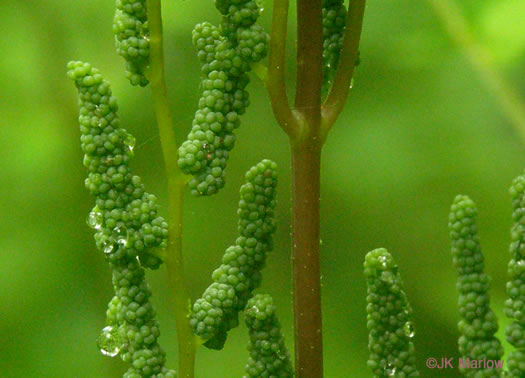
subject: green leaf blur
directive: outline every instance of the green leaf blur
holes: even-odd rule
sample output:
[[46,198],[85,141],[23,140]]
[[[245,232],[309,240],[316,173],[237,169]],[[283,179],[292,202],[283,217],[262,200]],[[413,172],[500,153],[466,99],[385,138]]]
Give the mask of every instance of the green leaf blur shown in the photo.
[[[457,357],[457,296],[447,228],[448,206],[457,193],[467,193],[479,206],[479,233],[484,250],[486,273],[492,276],[491,305],[500,320],[499,337],[509,322],[503,315],[512,208],[508,187],[525,166],[524,145],[498,105],[498,101],[461,51],[453,44],[426,1],[370,1],[366,11],[360,58],[349,102],[326,142],[322,166],[322,249],[325,369],[327,378],[367,377],[366,282],[361,271],[365,254],[376,247],[386,247],[396,258],[414,314],[416,364],[423,377],[459,377],[459,370],[427,370],[424,365],[426,358]],[[119,102],[122,125],[137,137],[136,156],[131,165],[160,203],[162,216],[166,214],[165,179],[149,89],[131,87],[125,77],[122,59],[115,53],[112,27],[113,1],[5,0],[0,5],[0,23],[4,32],[0,42],[0,170],[1,174],[0,267],[0,376],[5,377],[117,377],[127,368],[121,361],[103,356],[97,348],[97,337],[104,326],[106,305],[112,294],[109,268],[94,244],[92,230],[85,224],[93,199],[85,189],[75,89],[66,76],[65,65],[70,60],[88,61],[102,70]],[[278,223],[273,254],[269,255],[260,292],[272,294],[286,341],[293,357],[289,250],[290,166],[287,138],[273,119],[265,90],[255,77],[250,88],[252,104],[244,117],[227,168],[227,185],[215,198],[186,197],[184,243],[187,272],[192,278],[191,298],[197,298],[209,284],[209,277],[236,233],[236,205],[245,170],[265,157],[279,164]],[[216,23],[219,17],[211,1],[172,0],[164,3],[168,84],[178,140],[185,140],[199,99],[200,71],[190,35],[194,25],[205,20]],[[525,36],[522,19],[524,6],[521,0],[457,0],[476,36],[495,55],[496,67],[525,97]],[[241,377],[247,360],[248,331],[243,326],[232,331],[223,352],[201,349],[197,353],[197,377]],[[162,331],[160,341],[167,353],[168,366],[176,366],[175,328],[164,266],[148,276]],[[272,3],[267,0],[260,21],[269,31]],[[289,36],[289,79],[293,79],[294,35]]]

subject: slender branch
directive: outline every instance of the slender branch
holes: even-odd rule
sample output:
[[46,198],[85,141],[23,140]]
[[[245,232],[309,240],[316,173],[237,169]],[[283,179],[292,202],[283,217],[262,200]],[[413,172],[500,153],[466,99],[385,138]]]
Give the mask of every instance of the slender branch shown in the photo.
[[169,208],[169,214],[168,218],[169,230],[168,244],[166,254],[166,262],[170,286],[174,296],[176,325],[179,350],[179,377],[194,378],[194,364],[196,348],[194,335],[189,324],[189,318],[190,300],[185,286],[182,252],[182,234],[183,200],[186,178],[178,167],[177,162],[178,151],[173,126],[173,122],[169,106],[165,77],[165,69],[163,49],[163,42],[161,4],[161,0],[147,0],[150,41],[150,56],[151,66],[148,78],[151,84],[155,110],[168,182]]
[[297,0],[297,78],[295,103],[295,107],[304,117],[309,129],[308,135],[318,135],[321,117],[322,62],[323,45],[322,18],[322,4],[321,0]]
[[320,163],[322,142],[320,137],[321,113],[322,61],[323,36],[322,29],[322,0],[297,0],[297,79],[295,103],[296,112],[300,117],[296,134],[290,137],[292,159],[293,231],[293,248],[292,253],[294,313],[295,355],[295,369],[297,378],[323,378],[322,320],[320,270]]
[[322,107],[322,114],[323,118],[322,133],[325,137],[343,109],[347,99],[357,59],[358,53],[359,43],[361,35],[366,0],[351,0],[349,6],[345,30],[343,46],[341,51],[340,58],[333,85]]
[[180,177],[169,180],[168,185],[168,191],[170,196],[169,205],[169,227],[168,252],[166,259],[170,288],[174,296],[175,308],[175,315],[179,353],[179,377],[188,378],[194,378],[194,369],[196,349],[196,339],[190,326],[189,321],[190,306],[191,302],[187,293],[186,282],[184,278],[184,274],[182,254],[182,235],[183,199],[186,180],[181,180]]
[[272,25],[269,48],[269,55],[268,78],[266,83],[274,115],[278,123],[289,136],[295,135],[297,127],[297,122],[291,110],[287,94],[284,74],[288,15],[289,4],[289,0],[274,0]]
[[301,378],[323,378],[322,329],[321,289],[320,278],[320,169],[321,145],[318,139],[312,139],[308,142],[300,145],[292,143],[292,173],[293,181],[292,185],[293,201],[293,255],[292,259],[294,284],[293,291],[294,300],[295,336],[295,361],[296,377]]
[[525,143],[525,105],[524,101],[517,91],[500,73],[494,64],[494,60],[489,51],[483,46],[477,43],[469,28],[456,3],[450,0],[426,0],[433,8],[443,24],[447,32],[457,45],[462,49],[474,68],[479,72],[486,85],[491,89],[499,102],[503,112],[520,137]]
[[151,84],[155,110],[162,146],[166,168],[168,169],[168,177],[179,175],[180,171],[176,163],[178,154],[178,149],[175,136],[173,129],[173,121],[169,105],[166,84],[163,45],[163,37],[161,9],[161,0],[147,0],[150,46],[150,68],[148,74],[148,78]]

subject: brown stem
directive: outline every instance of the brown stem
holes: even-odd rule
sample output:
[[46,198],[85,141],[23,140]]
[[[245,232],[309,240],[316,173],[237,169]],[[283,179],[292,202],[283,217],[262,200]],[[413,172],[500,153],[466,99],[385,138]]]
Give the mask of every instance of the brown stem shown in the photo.
[[[295,104],[296,110],[302,114],[307,125],[309,135],[318,135],[320,126],[321,110],[322,66],[323,39],[322,26],[322,5],[321,0],[297,0],[297,78]],[[298,139],[302,139],[308,135],[298,135]]]
[[296,376],[300,378],[321,378],[323,374],[322,335],[321,292],[320,277],[320,168],[321,146],[318,138],[311,138],[304,143],[298,144],[291,143],[293,181],[292,185],[293,199],[293,252],[292,259],[294,284],[293,293],[294,297],[295,337],[295,356]]
[[322,378],[323,373],[321,297],[320,276],[320,210],[320,161],[322,141],[320,137],[321,129],[322,45],[322,0],[297,0],[297,78],[295,104],[297,113],[300,114],[298,132],[290,139],[292,156],[293,228],[293,249],[292,254],[293,278],[295,352],[295,364],[296,376],[300,378]]

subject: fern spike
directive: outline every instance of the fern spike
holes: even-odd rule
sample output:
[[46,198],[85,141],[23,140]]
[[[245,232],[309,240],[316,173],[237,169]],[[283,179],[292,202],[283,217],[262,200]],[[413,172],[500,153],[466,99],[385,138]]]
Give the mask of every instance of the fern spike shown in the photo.
[[146,0],[116,0],[116,9],[113,21],[113,30],[115,37],[116,52],[126,60],[126,76],[132,85],[145,87],[148,83],[146,76],[146,72],[149,67],[149,35]]
[[265,263],[266,255],[272,248],[272,235],[275,230],[274,210],[277,179],[276,164],[269,160],[263,160],[249,170],[246,174],[246,183],[241,187],[238,211],[238,229],[239,235],[235,243],[227,249],[222,259],[222,263],[212,274],[213,283],[206,289],[202,297],[194,303],[190,321],[195,333],[203,339],[207,341],[205,345],[213,349],[222,349],[227,336],[227,332],[238,325],[238,313],[243,310],[254,289],[258,287],[261,281],[261,270]]
[[273,299],[268,295],[258,294],[251,298],[246,305],[245,314],[245,321],[250,333],[250,342],[248,348],[250,355],[248,362],[245,369],[247,374],[244,378],[266,378],[275,377],[286,378],[293,377],[293,372],[289,355],[285,345],[279,321],[275,313],[275,307],[273,303]]
[[368,365],[372,370],[374,377],[383,377],[387,376],[404,377],[420,376],[415,366],[414,344],[412,340],[414,336],[414,329],[412,321],[412,310],[409,304],[398,269],[397,265],[390,254],[386,249],[380,248],[369,252],[365,257],[364,272],[367,282],[368,291],[367,298],[367,325],[369,332],[369,356]]
[[86,188],[95,196],[96,204],[88,218],[88,224],[94,229],[97,248],[103,252],[112,269],[115,295],[108,305],[107,324],[99,339],[99,345],[103,354],[113,356],[120,355],[123,360],[132,365],[123,376],[129,378],[152,377],[175,377],[175,372],[164,367],[165,355],[158,343],[159,329],[155,316],[155,311],[149,300],[151,292],[145,280],[144,268],[157,268],[162,262],[153,249],[165,246],[168,234],[166,221],[157,214],[158,207],[156,197],[146,192],[140,178],[131,174],[129,162],[133,156],[134,138],[120,124],[116,99],[112,95],[109,83],[103,79],[98,70],[83,62],[71,62],[67,65],[69,77],[75,82],[79,95],[80,113],[81,146],[84,153],[84,164],[88,171],[88,177],[85,182]]
[[525,172],[514,180],[510,189],[510,193],[512,198],[513,214],[513,225],[511,231],[511,242],[510,249],[511,259],[508,265],[509,280],[507,283],[507,295],[509,297],[505,303],[505,315],[514,321],[506,327],[506,339],[516,348],[509,355],[507,359],[507,365],[510,375],[514,377],[521,377],[525,376]]
[[[499,340],[494,336],[498,328],[497,318],[491,309],[489,295],[490,277],[484,273],[484,260],[481,250],[477,227],[477,209],[475,203],[468,197],[464,195],[457,195],[451,207],[448,224],[452,247],[453,263],[457,271],[458,278],[457,287],[459,294],[459,311],[461,319],[457,325],[461,335],[458,341],[460,355],[463,360],[501,360],[503,349]],[[466,377],[500,377],[502,373],[501,369],[471,369],[459,366],[462,372]]]
[[343,44],[344,33],[346,24],[346,17],[347,11],[345,6],[343,0],[324,0],[322,11],[323,35],[323,88],[326,93],[333,82],[339,61],[340,54]]
[[207,22],[197,25],[193,32],[193,43],[196,48],[201,66],[202,78],[201,87],[203,91],[196,111],[191,130],[185,142],[180,146],[178,164],[182,171],[193,176],[188,185],[193,195],[213,195],[224,186],[225,170],[229,154],[235,143],[234,130],[240,126],[240,116],[244,114],[249,104],[249,97],[246,87],[250,80],[248,74],[251,69],[251,65],[258,62],[266,56],[269,35],[256,23],[260,12],[255,2],[243,0],[218,0],[215,5],[223,15],[221,26],[217,27]]

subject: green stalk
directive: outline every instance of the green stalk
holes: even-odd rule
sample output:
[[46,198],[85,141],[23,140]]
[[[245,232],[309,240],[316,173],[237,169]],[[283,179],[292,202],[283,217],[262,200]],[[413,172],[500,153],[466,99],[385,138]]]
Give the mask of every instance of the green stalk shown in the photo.
[[273,7],[272,27],[270,36],[269,51],[268,75],[266,83],[273,112],[278,123],[285,132],[291,137],[297,133],[298,123],[296,118],[291,109],[286,91],[286,87],[284,75],[285,65],[287,27],[289,4],[289,0],[275,0]]
[[168,101],[165,74],[162,25],[161,0],[147,0],[150,37],[150,58],[151,68],[149,76],[157,121],[168,182],[169,210],[168,220],[169,228],[168,246],[166,252],[166,263],[170,287],[174,296],[175,308],[175,315],[179,353],[179,377],[188,378],[193,378],[196,348],[196,341],[189,323],[190,299],[187,293],[182,254],[182,236],[183,202],[184,191],[187,180],[177,164],[178,149],[173,128],[173,122]]
[[473,67],[478,71],[482,79],[497,99],[505,116],[523,141],[525,141],[525,104],[515,87],[503,77],[494,64],[494,60],[489,51],[483,46],[477,42],[471,32],[456,3],[450,0],[426,0],[434,10],[442,22],[445,29],[456,44],[461,48]]

